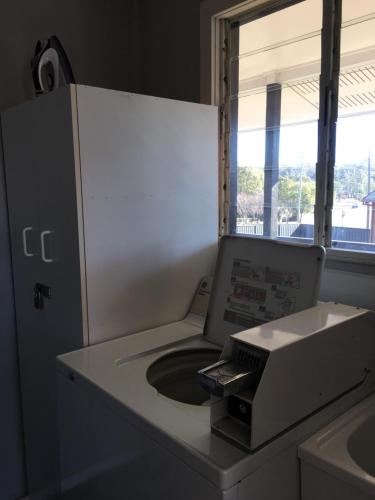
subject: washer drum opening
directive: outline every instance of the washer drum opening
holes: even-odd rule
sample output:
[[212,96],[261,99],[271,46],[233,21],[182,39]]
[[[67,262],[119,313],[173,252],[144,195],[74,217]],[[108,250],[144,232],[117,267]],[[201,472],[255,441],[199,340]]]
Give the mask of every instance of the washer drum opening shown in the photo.
[[219,349],[199,348],[194,349],[188,349],[178,350],[171,353],[167,354],[156,361],[148,368],[146,376],[148,381],[160,394],[173,400],[188,404],[197,405],[202,405],[210,399],[209,394],[198,384],[197,372],[202,369],[218,361],[221,353]]

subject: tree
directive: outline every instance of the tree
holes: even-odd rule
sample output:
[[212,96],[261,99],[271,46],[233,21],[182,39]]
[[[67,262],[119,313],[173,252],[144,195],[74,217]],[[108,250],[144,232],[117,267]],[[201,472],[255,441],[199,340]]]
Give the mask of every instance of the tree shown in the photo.
[[238,193],[247,193],[252,195],[260,193],[263,193],[264,177],[264,170],[254,167],[238,167],[237,172],[237,185]]
[[238,193],[237,200],[237,217],[241,218],[258,219],[256,220],[262,219],[263,215],[263,194],[258,192],[254,194],[245,193],[241,192],[242,193]]
[[315,183],[307,177],[303,177],[300,182],[285,176],[280,176],[278,186],[279,217],[281,219],[286,216],[288,220],[291,213],[293,218],[297,218],[298,210],[298,205],[300,208],[300,214],[310,212],[314,204],[315,192]]
[[[279,207],[278,214],[279,220],[296,220],[299,214],[310,212],[314,204],[315,194],[315,181],[311,179],[309,174],[300,178],[301,172],[296,173],[296,169],[291,168],[287,171],[284,167],[283,171],[288,175],[280,175],[278,185],[278,203]],[[238,167],[237,172],[237,214],[238,218],[262,219],[263,215],[264,193],[264,170],[256,167]]]
[[237,189],[238,193],[237,198],[237,217],[242,218],[261,219],[263,215],[263,197],[264,175],[264,170],[254,167],[238,167],[237,172]]
[[352,198],[359,199],[363,198],[369,191],[369,186],[371,191],[374,184],[373,176],[369,170],[367,159],[364,163],[353,164],[335,165],[335,175],[334,184],[335,194],[338,199]]

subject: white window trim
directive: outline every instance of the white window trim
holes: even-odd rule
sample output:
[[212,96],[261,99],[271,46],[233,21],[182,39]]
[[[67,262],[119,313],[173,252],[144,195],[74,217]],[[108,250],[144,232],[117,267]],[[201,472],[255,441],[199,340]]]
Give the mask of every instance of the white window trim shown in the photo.
[[[250,10],[262,6],[271,5],[278,0],[248,0],[240,3],[236,0],[204,0],[201,5],[200,26],[201,45],[200,49],[200,95],[202,103],[220,106],[221,102],[220,76],[221,64],[223,23],[225,20],[232,21]],[[329,248],[326,248],[327,260],[336,263],[335,269],[340,269],[340,262],[346,264],[351,263],[358,266],[357,270],[352,272],[367,274],[367,266],[375,268],[375,253]],[[223,157],[223,151],[220,150],[220,170],[219,174],[220,184],[219,196],[220,202],[220,235],[226,233],[226,228],[222,222],[228,201],[227,195],[222,191],[226,191],[224,187],[227,181],[227,177],[224,172],[225,168]],[[343,264],[342,270],[347,270]],[[286,5],[289,0],[285,0]]]

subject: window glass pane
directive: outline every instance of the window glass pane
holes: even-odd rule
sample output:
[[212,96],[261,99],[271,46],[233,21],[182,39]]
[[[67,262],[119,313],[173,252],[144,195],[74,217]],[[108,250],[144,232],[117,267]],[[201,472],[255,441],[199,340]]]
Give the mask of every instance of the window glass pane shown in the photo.
[[332,218],[332,231],[333,247],[350,250],[375,251],[375,143],[374,139],[375,121],[375,2],[371,0],[343,0],[339,94],[339,100],[336,142],[336,159],[334,181],[334,200]]
[[298,4],[239,26],[239,57],[232,60],[232,72],[238,79],[234,88],[238,88],[238,93],[232,95],[232,112],[237,113],[237,155],[232,166],[237,169],[237,222],[233,232],[277,238],[311,242],[313,237],[315,190],[315,170],[317,155],[317,125],[319,113],[319,83],[321,40],[322,2],[314,0],[306,0]]

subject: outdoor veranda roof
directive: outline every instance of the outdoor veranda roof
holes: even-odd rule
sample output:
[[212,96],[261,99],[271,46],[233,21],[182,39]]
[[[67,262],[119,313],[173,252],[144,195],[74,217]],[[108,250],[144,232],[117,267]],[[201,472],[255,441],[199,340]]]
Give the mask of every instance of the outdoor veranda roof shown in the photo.
[[[239,99],[238,130],[242,132],[264,129],[267,92],[267,85],[276,82],[282,85],[281,114],[281,125],[291,125],[306,122],[317,121],[319,116],[319,77],[321,70],[321,3],[314,0],[307,0],[290,8],[242,25],[240,29],[238,62],[239,82],[237,95],[231,96]],[[343,13],[338,112],[340,117],[375,112],[375,45],[373,44],[375,28],[375,0],[350,0],[343,3]]]

